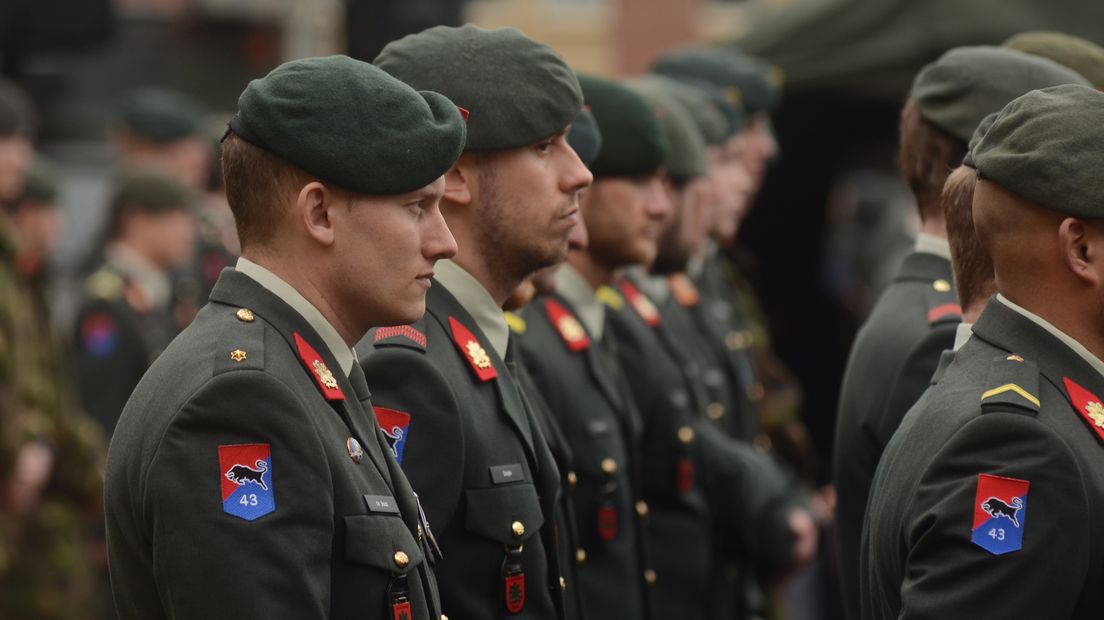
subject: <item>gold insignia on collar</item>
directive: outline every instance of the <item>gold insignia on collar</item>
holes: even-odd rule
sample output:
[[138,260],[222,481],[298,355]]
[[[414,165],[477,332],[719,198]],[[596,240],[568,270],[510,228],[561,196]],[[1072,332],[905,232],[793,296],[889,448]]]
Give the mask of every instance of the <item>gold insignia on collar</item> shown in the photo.
[[1025,361],[1024,357],[1014,354],[1007,356],[1006,360],[1011,361],[1019,362],[1023,362]]
[[312,365],[315,372],[324,386],[331,389],[334,389],[338,387],[337,382],[332,373],[323,362],[319,360],[315,360]]
[[577,342],[587,337],[584,329],[577,319],[573,316],[565,315],[558,322],[557,327],[567,342]]
[[1104,406],[1100,402],[1092,401],[1087,403],[1085,407],[1088,417],[1092,419],[1093,423],[1100,428],[1104,428]]
[[932,283],[933,288],[938,292],[945,293],[950,291],[951,287],[950,283],[944,279],[937,279]]
[[481,369],[485,369],[491,367],[491,361],[489,356],[483,347],[476,340],[470,340],[465,345],[466,351],[472,363],[477,367]]
[[240,320],[244,322],[251,322],[255,320],[255,317],[253,312],[247,308],[240,308],[236,313],[236,317]]
[[247,359],[247,353],[241,349],[237,349],[229,353],[230,358],[234,361],[239,363]]
[[653,320],[659,316],[659,311],[651,300],[642,294],[632,300],[633,305],[641,316],[647,321]]
[[596,298],[605,305],[615,310],[620,310],[624,304],[624,298],[614,289],[607,285],[601,285],[596,292]]

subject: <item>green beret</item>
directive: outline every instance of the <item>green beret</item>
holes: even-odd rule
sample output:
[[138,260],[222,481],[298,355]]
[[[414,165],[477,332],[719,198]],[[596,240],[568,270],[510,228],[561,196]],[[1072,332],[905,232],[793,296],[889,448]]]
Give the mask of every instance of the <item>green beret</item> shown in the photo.
[[116,218],[122,211],[131,209],[149,213],[159,213],[188,210],[192,207],[195,198],[188,188],[170,177],[158,172],[139,170],[123,173],[118,186],[111,206]]
[[202,106],[196,101],[183,93],[161,88],[145,88],[129,92],[120,106],[120,120],[124,128],[131,134],[154,143],[165,144],[198,135],[203,112]]
[[1047,59],[1008,49],[990,46],[970,46],[951,49],[934,62],[924,67],[914,79],[910,96],[916,103],[919,112],[927,120],[963,142],[969,141],[979,123],[986,115],[999,110],[1011,100],[1031,90],[1064,84],[1089,84],[1082,77],[1073,71]]
[[646,78],[628,82],[629,87],[639,93],[659,111],[659,117],[669,148],[664,162],[667,175],[676,181],[683,182],[709,174],[709,165],[704,137],[694,122],[691,114],[670,91],[667,86],[653,79]]
[[1104,48],[1086,39],[1055,31],[1032,31],[1014,35],[1001,45],[1008,48],[1047,58],[1075,71],[1084,77],[1097,89],[1104,87]]
[[577,154],[582,162],[589,167],[602,149],[602,136],[594,116],[587,108],[580,111],[572,125],[567,136],[567,140],[569,144]]
[[677,81],[661,76],[655,76],[645,79],[654,82],[676,100],[689,114],[698,130],[708,145],[719,145],[724,143],[733,132],[728,120],[719,107],[715,99],[705,90],[699,86]]
[[653,174],[664,164],[668,146],[654,107],[639,95],[618,83],[592,75],[580,74],[578,78],[586,103],[594,117],[602,135],[602,145],[597,157],[589,166],[595,177],[627,177]]
[[975,146],[972,156],[980,175],[1028,201],[1055,212],[1088,219],[1104,219],[1104,182],[1099,175],[1104,158],[1104,93],[1086,86],[1065,85],[1029,92],[1008,104]]
[[0,137],[9,137],[18,135],[30,138],[34,128],[34,118],[33,107],[28,97],[15,83],[0,77]]
[[462,151],[466,127],[460,110],[444,96],[434,92],[417,91],[370,64],[341,55],[303,59],[282,64],[262,79],[252,80],[239,98],[239,114],[230,122],[230,130],[244,140],[273,153],[323,181],[364,195],[395,195],[417,190],[436,180],[454,164]]
[[997,111],[986,116],[979,124],[968,144],[967,152],[963,160],[963,164],[976,169],[976,164],[974,163],[972,154],[978,143],[981,139],[988,131],[999,116],[1001,112]]
[[515,28],[487,30],[468,24],[460,27],[437,26],[389,43],[374,61],[375,65],[415,88],[433,90],[446,95],[458,105],[470,111],[466,151],[505,150],[533,144],[563,131],[575,118],[582,106],[583,98],[575,73],[553,49],[528,38]]
[[34,203],[39,204],[52,204],[56,202],[60,191],[60,182],[56,171],[52,165],[40,157],[36,157],[34,162],[25,175],[21,194],[14,204]]
[[741,105],[752,114],[773,110],[780,101],[783,78],[781,70],[761,59],[753,57],[731,48],[695,47],[678,49],[661,56],[652,67],[652,72],[680,80],[690,79],[706,81],[722,89],[737,89],[729,95],[731,105]]

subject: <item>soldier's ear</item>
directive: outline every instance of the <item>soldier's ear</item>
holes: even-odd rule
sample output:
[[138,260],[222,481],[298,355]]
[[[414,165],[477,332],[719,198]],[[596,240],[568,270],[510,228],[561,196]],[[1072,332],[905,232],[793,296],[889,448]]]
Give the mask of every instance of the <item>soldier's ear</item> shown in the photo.
[[1082,281],[1095,287],[1104,285],[1104,227],[1074,218],[1066,217],[1059,226],[1058,233],[1060,250],[1067,268]]
[[478,168],[473,157],[468,154],[463,154],[460,158],[445,174],[445,187],[443,199],[448,202],[465,206],[472,202],[473,190],[473,185],[478,175]]
[[331,212],[335,207],[337,195],[320,182],[313,181],[301,187],[296,198],[294,219],[311,238],[325,246],[333,245],[335,237],[334,224]]

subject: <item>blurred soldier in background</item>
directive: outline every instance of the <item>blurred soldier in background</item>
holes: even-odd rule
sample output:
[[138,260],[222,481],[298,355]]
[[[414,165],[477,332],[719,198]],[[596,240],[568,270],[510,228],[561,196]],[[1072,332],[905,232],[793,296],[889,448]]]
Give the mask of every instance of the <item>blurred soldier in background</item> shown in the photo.
[[133,172],[122,179],[112,206],[108,228],[109,232],[104,261],[86,280],[75,327],[76,359],[81,400],[85,408],[110,435],[130,394],[148,367],[180,330],[172,316],[172,271],[186,264],[193,252],[195,239],[195,219],[192,211],[193,194],[181,184],[163,175],[151,172]]
[[100,618],[102,611],[97,576],[106,566],[102,543],[96,533],[102,528],[102,466],[105,446],[99,428],[75,409],[68,366],[49,319],[44,282],[46,257],[58,239],[60,223],[56,205],[58,188],[53,174],[42,161],[28,168],[32,158],[30,109],[22,95],[6,83],[0,83],[0,268],[0,617],[34,620]]

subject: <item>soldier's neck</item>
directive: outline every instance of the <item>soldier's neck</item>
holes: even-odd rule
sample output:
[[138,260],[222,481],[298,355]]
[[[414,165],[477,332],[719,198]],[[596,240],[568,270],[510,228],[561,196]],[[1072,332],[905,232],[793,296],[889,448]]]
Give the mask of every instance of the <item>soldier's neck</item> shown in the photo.
[[586,251],[570,251],[566,262],[573,267],[595,291],[601,286],[612,282],[617,271],[615,267],[611,267],[596,259],[593,255]]

